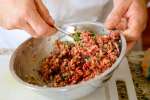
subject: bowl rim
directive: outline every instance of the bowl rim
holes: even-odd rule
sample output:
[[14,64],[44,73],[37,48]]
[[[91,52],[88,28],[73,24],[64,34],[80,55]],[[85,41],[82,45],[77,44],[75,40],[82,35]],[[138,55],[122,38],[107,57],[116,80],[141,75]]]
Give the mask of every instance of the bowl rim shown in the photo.
[[[32,39],[33,38],[30,38],[25,41],[20,45],[18,46],[12,55],[10,59],[9,66],[10,71],[12,75],[15,79],[16,80],[21,84],[22,84],[28,87],[28,88],[41,90],[50,89],[53,91],[67,91],[71,89],[79,87],[85,84],[89,84],[93,81],[103,79],[103,78],[111,73],[113,73],[113,72],[118,66],[124,57],[126,53],[126,47],[127,47],[125,38],[122,33],[121,35],[120,33],[121,41],[121,46],[122,44],[121,52],[119,56],[113,65],[109,68],[99,75],[97,75],[93,78],[89,80],[85,81],[82,82],[77,84],[69,85],[62,87],[54,87],[40,86],[28,83],[24,81],[15,73],[14,68],[14,61],[16,56],[15,56],[18,50],[23,44]],[[82,24],[94,24],[105,28],[103,24],[100,22],[96,22],[84,21],[82,22],[76,22],[67,24],[63,24],[65,25]]]

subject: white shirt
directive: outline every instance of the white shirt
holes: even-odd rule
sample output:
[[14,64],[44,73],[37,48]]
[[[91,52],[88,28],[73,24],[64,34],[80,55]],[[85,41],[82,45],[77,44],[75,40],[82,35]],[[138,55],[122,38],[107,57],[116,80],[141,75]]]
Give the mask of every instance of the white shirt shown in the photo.
[[[45,0],[44,3],[48,9],[51,15],[57,23],[65,23],[81,21],[98,21],[103,22],[112,8],[112,1],[114,0]],[[0,29],[0,48],[15,48],[21,43],[25,40],[31,36],[25,32],[26,31],[18,30],[5,30],[1,28]]]

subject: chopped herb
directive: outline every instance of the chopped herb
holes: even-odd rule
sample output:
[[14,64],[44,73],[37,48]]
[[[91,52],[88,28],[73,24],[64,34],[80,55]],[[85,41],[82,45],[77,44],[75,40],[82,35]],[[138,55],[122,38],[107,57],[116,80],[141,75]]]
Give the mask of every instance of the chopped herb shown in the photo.
[[73,34],[73,37],[76,42],[80,41],[81,39],[80,38],[80,34],[82,33],[79,32],[77,32]]
[[85,61],[89,61],[91,59],[88,55],[86,58],[85,56]]
[[94,37],[96,37],[96,33],[94,32],[93,32],[90,34]]

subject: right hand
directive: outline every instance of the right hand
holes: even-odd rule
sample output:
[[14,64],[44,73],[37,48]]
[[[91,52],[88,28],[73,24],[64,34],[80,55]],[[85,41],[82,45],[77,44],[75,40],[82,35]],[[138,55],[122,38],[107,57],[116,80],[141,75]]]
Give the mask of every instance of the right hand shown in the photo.
[[54,22],[47,9],[44,5],[42,1],[43,0],[0,0],[0,26],[5,28],[8,29],[22,29],[26,31],[32,35],[34,37],[41,37],[50,35],[55,32],[56,32],[56,30],[53,26]]
[[113,0],[114,2],[114,9],[113,7],[112,11],[107,18],[105,23],[108,29],[113,29],[122,30],[123,33],[126,38],[127,42],[127,52],[129,52],[140,38],[142,33],[144,30],[147,24],[147,9],[146,4],[147,6],[146,0]]

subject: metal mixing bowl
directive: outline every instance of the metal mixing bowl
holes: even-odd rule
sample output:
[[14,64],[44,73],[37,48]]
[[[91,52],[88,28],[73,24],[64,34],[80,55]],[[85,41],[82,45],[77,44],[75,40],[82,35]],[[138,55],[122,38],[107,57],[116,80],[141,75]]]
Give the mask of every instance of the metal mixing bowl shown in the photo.
[[[58,32],[52,36],[45,38],[37,39],[31,38],[26,41],[19,46],[15,51],[12,56],[10,62],[10,69],[13,76],[16,80],[25,86],[41,94],[45,95],[49,97],[53,100],[53,99],[60,100],[70,100],[79,98],[87,95],[94,91],[96,88],[101,86],[104,81],[105,80],[112,75],[112,74],[118,66],[123,58],[125,54],[126,50],[126,42],[124,37],[121,33],[120,36],[121,36],[120,47],[121,52],[120,55],[116,61],[112,66],[112,67],[108,69],[103,73],[99,75],[94,78],[87,81],[85,81],[75,85],[71,85],[63,87],[56,88],[52,88],[44,86],[42,82],[41,83],[40,78],[37,71],[38,70],[42,59],[46,57],[53,49],[53,45],[55,41],[55,40],[59,39],[63,41],[71,41],[70,37],[60,33],[61,32]],[[107,30],[105,28],[102,23],[84,22],[81,22],[77,23],[66,24],[62,27],[68,27],[66,26],[71,25],[75,27],[77,31],[78,30],[81,31],[85,30],[92,31],[98,33],[108,34]],[[29,78],[36,82],[34,84],[30,84],[29,80],[27,83],[28,78]]]

